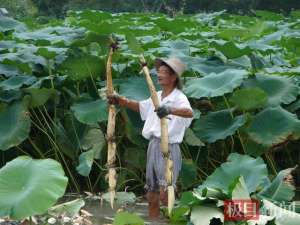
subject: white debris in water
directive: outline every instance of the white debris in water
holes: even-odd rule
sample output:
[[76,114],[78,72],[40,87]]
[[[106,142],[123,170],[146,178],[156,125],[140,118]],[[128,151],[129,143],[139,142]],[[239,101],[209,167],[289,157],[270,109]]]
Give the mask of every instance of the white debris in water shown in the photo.
[[67,217],[63,217],[63,222],[66,223],[70,222],[71,220],[71,218]]
[[137,202],[136,205],[141,206],[148,206],[148,203],[146,202],[139,202],[141,203]]
[[103,218],[109,220],[113,221],[114,219],[114,218],[106,216]]
[[50,218],[49,218],[47,222],[50,224],[55,224],[56,223],[56,219],[52,217]]

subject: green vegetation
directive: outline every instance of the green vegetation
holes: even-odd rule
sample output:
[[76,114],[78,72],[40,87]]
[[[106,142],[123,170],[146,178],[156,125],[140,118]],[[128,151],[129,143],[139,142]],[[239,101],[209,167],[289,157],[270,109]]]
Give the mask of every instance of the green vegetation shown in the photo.
[[156,13],[161,12],[169,14],[170,16],[203,12],[207,12],[225,10],[232,13],[253,14],[252,10],[268,10],[276,12],[281,12],[287,14],[293,9],[300,9],[300,6],[298,0],[153,0],[113,0],[109,1],[101,0],[65,0],[61,1],[57,0],[0,0],[1,7],[6,7],[13,16],[19,18],[23,18],[24,16],[31,17],[37,15],[50,17],[63,18],[68,10],[84,10],[89,9],[102,10],[112,12],[148,12]]
[[[175,55],[183,60],[188,67],[184,75],[184,91],[189,98],[195,113],[195,119],[181,146],[184,161],[178,185],[183,194],[170,219],[178,224],[186,224],[188,220],[196,225],[201,224],[199,218],[223,218],[223,200],[238,197],[257,199],[267,208],[274,208],[283,201],[291,203],[295,194],[294,184],[288,179],[292,173],[300,174],[294,167],[299,163],[300,123],[299,119],[300,63],[300,11],[293,11],[287,16],[265,11],[256,11],[254,16],[231,15],[223,11],[190,15],[182,15],[172,18],[162,14],[112,13],[86,10],[82,11],[69,11],[65,20],[52,19],[46,22],[38,19],[26,19],[20,21],[7,17],[0,17],[0,159],[0,206],[21,206],[35,200],[35,195],[22,197],[17,192],[25,181],[27,189],[43,191],[43,195],[50,196],[37,208],[24,208],[20,211],[0,207],[0,216],[11,215],[14,219],[44,213],[64,193],[68,176],[68,192],[81,192],[87,190],[91,192],[106,191],[106,141],[104,136],[107,118],[107,104],[103,95],[105,84],[105,67],[109,46],[109,34],[118,40],[120,47],[113,57],[113,72],[115,89],[122,95],[138,100],[146,99],[150,95],[145,81],[140,73],[139,54],[143,52],[151,69],[155,57]],[[145,158],[147,143],[141,135],[142,121],[137,113],[118,108],[116,137],[117,149],[118,191],[128,190],[142,193],[145,177]],[[288,225],[297,225],[299,214],[294,217],[287,214],[284,218]],[[274,218],[270,215],[266,220],[274,220],[273,224],[282,224],[283,218]],[[47,194],[48,188],[56,189],[57,193]],[[80,200],[76,206],[77,211],[84,205]],[[16,176],[23,177],[17,182],[12,182]],[[133,216],[132,220],[140,222],[140,218]],[[2,196],[8,190],[12,192]],[[123,218],[126,213],[117,217]],[[52,188],[50,184],[59,187]]]

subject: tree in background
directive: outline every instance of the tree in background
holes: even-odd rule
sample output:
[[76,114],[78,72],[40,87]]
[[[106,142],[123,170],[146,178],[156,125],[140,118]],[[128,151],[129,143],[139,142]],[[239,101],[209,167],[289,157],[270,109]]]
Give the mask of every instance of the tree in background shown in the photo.
[[[39,10],[39,14],[42,15],[54,17],[59,17],[57,18],[63,17],[66,9],[66,5],[68,4],[69,0],[32,0],[32,1],[36,6]],[[86,1],[81,1],[83,5]]]
[[300,1],[298,0],[261,0],[260,1],[258,8],[259,6],[259,9],[263,9],[267,10],[276,11],[283,10],[281,11],[288,12],[292,10],[290,9],[300,9]]
[[184,13],[194,13],[206,11],[215,11],[226,10],[231,13],[247,13],[253,9],[261,9],[287,13],[294,9],[300,9],[299,0],[112,0],[108,1],[102,0],[0,0],[0,6],[8,9],[11,13],[11,15],[17,17],[32,16],[36,14],[38,8],[38,14],[41,15],[60,18],[64,16],[67,10],[78,10],[89,9],[102,10],[112,12],[161,12],[166,13],[172,16]]
[[9,14],[10,15],[16,18],[26,17],[27,16],[31,17],[36,15],[39,11],[39,10],[34,3],[30,0],[0,0],[0,7],[5,8],[8,10]]

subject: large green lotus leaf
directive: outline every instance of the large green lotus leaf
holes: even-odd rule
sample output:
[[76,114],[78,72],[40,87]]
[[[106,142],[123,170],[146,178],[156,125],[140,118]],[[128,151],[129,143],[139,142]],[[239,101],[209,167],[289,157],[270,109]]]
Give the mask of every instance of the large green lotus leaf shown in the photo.
[[269,150],[269,147],[259,144],[252,140],[253,139],[248,138],[245,142],[244,140],[244,145],[246,154],[250,155],[251,156],[256,157],[260,156],[265,153],[265,152]]
[[89,175],[93,165],[94,159],[100,159],[102,149],[105,143],[105,140],[104,135],[100,129],[96,128],[91,128],[83,138],[81,142],[81,146],[84,151],[86,152],[82,152],[79,157],[79,164],[76,168],[77,171],[80,175],[84,176],[88,176]]
[[299,66],[297,67],[292,68],[284,67],[277,65],[279,66],[276,66],[265,68],[265,71],[270,74],[279,75],[283,75],[283,76],[287,75],[289,76],[296,75],[300,74],[300,68]]
[[114,16],[110,13],[102,11],[88,10],[83,10],[81,11],[70,11],[68,12],[68,16],[71,16],[78,17],[78,19],[86,19],[92,22],[97,23],[101,22],[104,20],[110,19]]
[[27,86],[32,84],[38,79],[34,78],[36,77],[30,76],[21,75],[19,76],[10,77],[10,78],[6,80],[1,82],[0,84],[0,88],[4,90],[7,90],[18,89],[24,85],[28,85]]
[[96,101],[90,100],[86,100],[81,102],[75,103],[72,107],[71,105],[71,110],[73,111],[76,118],[81,122],[85,124],[92,125],[94,125],[98,123],[96,122],[106,121],[108,117],[107,105],[106,101],[102,100],[94,100]]
[[58,199],[64,195],[67,186],[68,180],[64,173],[62,166],[56,161],[51,159],[35,160],[26,156],[21,156],[7,163],[0,171],[0,216],[9,216],[14,219],[22,219],[29,216],[45,213]]
[[[223,31],[221,28],[221,33],[218,34],[218,36],[224,39],[234,41],[243,41],[247,40],[252,39],[249,43],[248,41],[247,44],[251,49],[253,47],[249,45],[253,39],[263,35],[265,32],[269,32],[272,28],[275,29],[269,22],[256,20],[253,24],[252,19],[251,17],[249,26],[245,27],[229,27],[231,28],[226,27]],[[244,18],[246,17],[242,17],[240,18]],[[255,42],[257,42],[256,39]]]
[[137,225],[144,225],[144,220],[139,216],[135,214],[127,212],[120,212],[116,214],[113,223],[113,225],[130,225],[128,224]]
[[7,76],[5,77],[15,76],[21,74],[21,73],[16,66],[12,65],[0,64],[0,74]]
[[29,88],[24,91],[29,94],[30,94],[31,98],[30,107],[36,107],[44,105],[49,99],[54,97],[58,95],[58,92],[54,89],[40,88],[42,89],[34,88]]
[[128,48],[135,54],[139,54],[137,55],[143,54],[144,51],[134,35],[132,33],[128,32],[126,35],[126,41],[127,39]]
[[96,24],[88,20],[84,19],[77,22],[76,21],[76,26],[82,27],[88,30],[89,31],[104,35],[109,35],[112,33],[120,32],[120,28],[116,22],[112,25],[113,24],[107,21],[103,21],[100,25],[100,23]]
[[193,161],[192,159],[184,159],[182,163],[182,168],[180,172],[179,179],[182,184],[182,186],[184,189],[188,189],[189,187],[193,186],[193,185],[197,179],[197,167]]
[[17,48],[17,51],[0,54],[0,62],[17,66],[20,70],[24,71],[28,71],[22,67],[25,67],[25,65],[30,66],[31,69],[36,69],[35,66],[38,65],[47,66],[47,62],[45,58],[41,56],[35,54],[37,49],[29,47],[25,47],[27,48]]
[[55,58],[56,54],[56,52],[52,51],[47,50],[49,49],[42,47],[44,48],[39,48],[37,52],[35,52],[39,55],[40,55],[49,60]]
[[206,145],[196,136],[194,132],[191,128],[187,128],[184,135],[184,139],[187,144],[191,146],[196,146],[201,147]]
[[5,59],[15,60],[26,63],[30,63],[34,64],[35,63],[39,63],[45,66],[47,66],[46,58],[47,59],[55,59],[56,64],[60,64],[66,57],[67,48],[48,46],[38,47],[32,44],[28,44],[20,43],[12,41],[1,41],[0,44],[0,50],[10,51],[10,54],[5,55]]
[[30,130],[31,122],[28,110],[27,111],[28,99],[26,98],[21,102],[14,102],[13,104],[9,105],[4,109],[0,110],[0,150],[6,150],[10,148],[18,145],[24,141],[28,137]]
[[253,69],[257,71],[258,70],[264,69],[264,68],[269,66],[267,61],[262,57],[260,55],[254,54],[253,53],[249,55],[251,61],[251,65]]
[[[9,50],[11,51],[12,50],[15,48],[21,48],[22,45],[23,47],[23,44],[19,43],[15,42],[17,41],[9,40],[1,40],[0,43],[0,50],[6,52]],[[30,48],[31,47],[33,46],[29,44]]]
[[220,222],[224,222],[224,214],[222,210],[213,205],[207,205],[203,206],[197,206],[193,207],[191,211],[191,215],[190,219],[193,224],[194,225],[209,225],[211,220],[214,218],[219,219],[222,221]]
[[193,190],[193,196],[198,199],[203,201],[204,200],[208,199],[213,200],[221,200],[228,199],[228,195],[224,193],[221,189],[216,188],[212,188],[205,187],[201,188],[198,188]]
[[63,123],[59,123],[60,127],[58,130],[58,140],[61,147],[66,148],[70,155],[72,154],[73,156],[77,157],[77,154],[82,146],[81,147],[83,138],[87,133],[90,130],[90,126],[82,123],[77,120],[71,110],[64,115],[64,119]]
[[247,77],[248,73],[246,70],[232,69],[228,69],[223,72],[217,74],[213,73],[202,78],[197,78],[188,80],[185,85],[184,92],[190,97],[198,99],[202,97],[212,97],[221,96],[225,94],[233,91],[236,87],[240,86],[243,81],[243,79]]
[[[131,99],[137,100],[139,101],[144,100],[150,97],[150,94],[148,86],[146,81],[144,77],[133,77],[126,79],[122,80],[119,87],[119,94],[127,97]],[[155,77],[152,78],[153,82],[157,89],[158,91],[159,89],[157,82],[157,78]]]
[[94,158],[96,159],[100,159],[102,149],[106,142],[105,139],[103,132],[102,133],[101,129],[95,128],[90,128],[83,138],[82,137],[81,146],[84,150],[87,150],[92,149],[94,152]]
[[287,139],[292,140],[297,140],[300,136],[300,121],[298,120],[296,115],[289,112],[285,110],[279,106],[275,107],[269,107],[254,116],[252,122],[247,130],[248,135],[256,142],[266,146],[270,146],[278,144],[287,140]]
[[[252,49],[258,51],[264,55],[270,55],[271,53],[275,53],[279,51],[281,49],[278,47],[274,46],[258,42],[255,40],[256,41],[252,41],[248,43],[248,46]],[[255,52],[250,53],[252,54]]]
[[236,44],[230,41],[226,42],[227,41],[213,41],[211,44],[211,46],[222,52],[226,57],[230,59],[235,58],[241,57],[241,56],[250,54],[252,51],[250,47],[248,46],[243,45],[239,44]]
[[237,28],[227,28],[227,27],[224,29],[219,29],[219,31],[217,35],[219,37],[222,39],[229,40],[227,41],[232,41],[240,39],[248,35],[245,31],[246,31],[245,29]]
[[107,54],[109,50],[108,45],[110,40],[108,35],[105,35],[93,32],[86,32],[84,37],[77,39],[72,43],[71,47],[84,47],[94,42],[99,44],[103,52],[101,53]]
[[251,60],[249,56],[243,56],[241,57],[227,60],[227,64],[225,65],[231,66],[229,67],[233,68],[250,69],[251,67]]
[[218,140],[222,140],[229,136],[234,134],[238,128],[244,125],[246,121],[246,117],[243,115],[238,116],[233,118],[231,116],[230,110],[226,109],[227,110],[216,111],[218,112],[212,112],[205,116],[201,116],[194,124],[193,129],[195,133],[201,140],[206,141],[210,143],[212,143]]
[[186,192],[182,192],[181,195],[180,200],[179,198],[178,204],[179,206],[183,206],[192,205],[193,203],[198,201],[198,200],[195,196],[192,191],[184,191]]
[[234,104],[239,108],[243,110],[250,110],[260,108],[264,106],[266,104],[267,100],[267,96],[265,92],[262,89],[258,88],[245,88],[237,90],[233,93],[233,94],[230,100]]
[[[155,36],[159,36],[160,30],[160,28],[156,26],[153,26],[154,24],[147,23],[149,24],[143,23],[145,24],[138,25],[134,25],[128,26],[130,32],[131,32],[137,37],[142,37],[147,35],[151,35],[155,37]],[[128,32],[127,28],[123,27],[123,32],[126,33]]]
[[220,73],[228,69],[233,68],[231,65],[227,64],[216,58],[211,58],[209,59],[196,57],[184,56],[180,56],[180,58],[186,65],[188,69],[199,73],[203,76],[207,76],[212,74],[210,73]]
[[231,184],[232,188],[231,193],[231,199],[233,200],[248,199],[250,200],[249,190],[248,192],[247,187],[245,181],[243,177],[244,176],[239,176],[233,184]]
[[5,32],[11,30],[23,31],[26,29],[25,25],[22,23],[9,17],[3,16],[1,16],[0,19],[0,30],[1,32]]
[[288,176],[291,176],[292,171],[296,169],[294,168],[289,168],[279,172],[274,180],[260,192],[259,193],[258,195],[263,198],[278,202],[290,202],[293,198],[295,195],[295,187],[291,184],[286,182],[288,181],[285,180],[288,180]]
[[300,19],[300,10],[293,10],[290,12],[290,16],[295,19]]
[[77,172],[81,175],[83,176],[87,176],[89,175],[93,164],[94,158],[95,153],[93,149],[88,151],[87,151],[80,154],[79,159],[79,164],[76,168]]
[[277,13],[264,10],[255,10],[254,12],[257,16],[262,18],[266,20],[274,20],[276,21],[284,19],[284,16],[281,14],[279,14]]
[[179,179],[184,189],[188,189],[189,187],[193,186],[194,183],[197,182],[197,167],[193,161],[194,160],[188,159],[184,159],[182,163],[182,167],[179,175]]
[[187,224],[187,220],[186,216],[190,213],[190,207],[186,204],[187,205],[181,204],[181,206],[176,206],[172,209],[172,213],[168,216],[170,216],[170,223],[168,224]]
[[223,190],[227,195],[230,190],[230,185],[234,183],[234,182],[238,177],[243,176],[247,189],[250,194],[255,191],[263,184],[265,180],[268,175],[267,167],[263,160],[259,157],[257,158],[253,158],[247,155],[243,155],[236,153],[231,153],[228,157],[227,162],[224,163],[213,172],[203,183],[199,188],[201,189],[206,188],[214,188]]
[[[81,133],[79,133],[85,130],[83,127],[79,132],[75,127],[76,123],[80,123],[77,120],[75,121],[68,121],[71,123],[68,125],[72,127],[71,131],[74,132],[76,132],[77,136],[71,139],[68,135],[68,134],[65,128],[60,121],[57,121],[55,125],[54,123],[52,128],[55,132],[56,136],[56,143],[59,148],[62,152],[73,160],[77,159],[77,155],[79,148],[78,144]],[[74,127],[73,129],[73,125],[74,123]],[[66,116],[68,119],[67,115]]]
[[171,54],[174,55],[187,55],[187,57],[190,53],[190,45],[188,44],[189,42],[181,40],[168,40],[160,43],[160,45],[164,47],[168,47],[171,51]]
[[15,37],[24,40],[43,41],[47,43],[58,44],[56,43],[61,43],[64,45],[69,45],[75,40],[78,38],[82,37],[84,35],[85,29],[83,28],[75,28],[64,26],[48,26],[48,27],[33,31],[27,32],[23,32],[15,33]]
[[95,56],[89,55],[83,55],[80,57],[70,57],[65,60],[59,69],[63,72],[62,73],[66,74],[69,78],[76,81],[78,80],[82,80],[90,77],[95,78],[99,77],[104,74],[105,70],[105,68],[104,61],[99,58]]
[[44,57],[44,58],[49,60],[53,59],[57,65],[61,64],[67,57],[66,52],[67,54],[67,48],[61,48],[49,46],[50,47],[44,47],[38,48],[35,54]]
[[[133,203],[135,203],[137,199],[136,195],[132,192],[116,192],[115,200],[116,204],[121,205]],[[109,203],[110,201],[110,192],[107,192],[102,195],[103,200],[104,200]]]
[[298,34],[293,37],[294,36],[286,37],[282,38],[281,41],[281,46],[285,47],[286,48],[290,51],[293,52],[299,56],[300,54],[299,46],[300,44],[299,32]]
[[71,201],[62,203],[63,204],[56,205],[52,207],[48,210],[48,213],[53,215],[55,216],[64,215],[72,217],[76,216],[79,212],[81,208],[85,205],[85,201],[84,200],[80,198],[81,199],[76,199]]
[[22,96],[22,92],[21,92],[18,90],[14,90],[4,91],[0,90],[0,101],[2,101],[6,103],[9,103],[13,101],[13,100],[20,99]]
[[168,18],[160,16],[161,17],[156,18],[154,22],[161,30],[162,31],[171,32],[177,34],[178,34],[187,30],[195,27],[199,24],[195,22],[196,21],[185,19],[181,19],[177,18],[176,20],[173,18]]
[[200,23],[208,24],[209,25],[208,23],[212,23],[216,22],[217,19],[221,17],[221,15],[225,13],[226,11],[227,10],[223,10],[221,11],[209,13],[198,13],[194,15],[194,18]]
[[264,208],[266,211],[267,209],[270,214],[270,216],[274,216],[276,218],[275,221],[276,225],[298,225],[300,220],[300,214],[288,210],[280,207],[265,199],[263,200]]
[[280,76],[276,76],[260,74],[257,74],[255,78],[252,78],[245,81],[244,84],[247,87],[253,87],[253,88],[257,87],[265,91],[268,96],[268,100],[267,104],[271,106],[274,106],[282,104],[280,103],[288,104],[292,102],[296,99],[300,92],[300,89],[294,82],[291,78]]

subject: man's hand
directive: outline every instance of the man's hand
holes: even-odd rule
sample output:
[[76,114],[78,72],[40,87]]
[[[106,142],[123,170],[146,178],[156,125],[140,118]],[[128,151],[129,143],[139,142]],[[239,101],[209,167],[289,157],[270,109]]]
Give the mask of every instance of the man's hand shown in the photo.
[[160,119],[161,118],[162,118],[170,114],[171,112],[171,107],[165,105],[161,105],[163,106],[158,107],[155,111]]
[[118,94],[114,94],[112,95],[107,95],[107,100],[109,104],[118,105],[120,104],[120,98],[121,98]]

